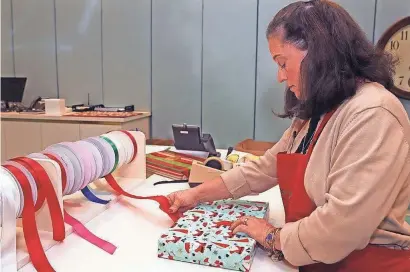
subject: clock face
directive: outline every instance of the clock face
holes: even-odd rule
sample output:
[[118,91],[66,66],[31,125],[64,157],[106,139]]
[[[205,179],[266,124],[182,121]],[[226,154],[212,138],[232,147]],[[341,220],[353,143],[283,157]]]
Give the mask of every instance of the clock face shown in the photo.
[[401,90],[410,94],[410,24],[401,28],[394,33],[391,37],[386,44],[384,49],[392,54],[396,58],[400,61],[395,68],[394,84],[396,88]]

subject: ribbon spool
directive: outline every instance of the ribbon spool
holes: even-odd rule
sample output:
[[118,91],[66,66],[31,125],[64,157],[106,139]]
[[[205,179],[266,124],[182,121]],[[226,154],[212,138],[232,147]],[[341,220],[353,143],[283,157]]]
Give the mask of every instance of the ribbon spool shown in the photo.
[[72,187],[74,183],[74,168],[69,158],[63,153],[57,154],[58,153],[51,151],[53,150],[48,150],[43,153],[33,153],[27,156],[30,158],[45,159],[51,159],[57,162],[58,163],[59,162],[60,167],[62,167],[61,171],[65,171],[67,177],[64,185],[64,180],[63,183],[63,195],[67,195],[69,191]]
[[[44,205],[45,200],[48,205],[48,209],[51,216],[52,222],[53,238],[57,241],[62,241],[65,237],[65,228],[62,213],[62,208],[60,205],[59,199],[57,195],[56,190],[47,172],[40,163],[30,158],[24,157],[19,157],[11,160],[18,163],[28,170],[32,177],[35,183],[38,194],[37,202],[35,204],[35,211],[39,211]],[[20,172],[23,174],[25,179],[32,183],[24,174],[20,169],[11,165],[5,164],[4,167],[11,171],[13,175],[19,182],[21,181],[16,175],[22,176]],[[24,212],[24,206],[23,209]]]
[[17,184],[10,172],[1,166],[0,171],[0,180],[1,178],[0,187],[0,223],[1,227],[0,240],[0,271],[5,272],[13,272],[17,271],[16,250],[16,218],[20,217],[22,212],[22,204],[24,200],[22,195],[19,193],[22,191]]
[[[85,189],[88,184],[95,180],[132,161],[137,153],[136,141],[130,133],[122,132],[113,132],[104,136],[112,142],[111,144],[99,137],[94,137],[78,142],[66,142],[50,146],[42,153],[34,153],[24,158],[17,158],[13,161],[7,162],[2,169],[3,174],[8,176],[12,183],[2,182],[2,189],[12,184],[14,190],[7,188],[4,194],[1,189],[1,211],[5,210],[8,206],[5,200],[12,199],[16,209],[6,212],[13,215],[14,221],[6,220],[11,223],[12,227],[1,229],[2,233],[7,230],[15,239],[16,235],[10,229],[15,230],[15,221],[19,216],[23,216],[23,229],[32,262],[36,269],[40,271],[54,271],[43,252],[36,225],[36,210],[40,209],[45,198],[50,203],[49,207],[53,223],[53,234],[54,240],[60,241],[64,239],[65,235],[64,223],[60,208],[58,211],[60,215],[56,216],[57,208],[60,207],[57,200],[50,180],[42,166],[31,159],[50,159],[58,163],[61,172],[63,195],[73,194],[81,189]],[[91,243],[112,254],[117,250],[115,246],[97,237],[87,230],[83,224],[64,211],[65,222],[73,227],[76,233]],[[6,263],[15,264],[11,270],[16,272],[15,247],[15,242],[10,245],[15,250],[8,250],[2,256],[0,264],[3,272]],[[15,257],[12,261],[7,261],[6,255]],[[11,195],[7,198],[3,195],[7,193]],[[7,218],[3,212],[2,219]],[[3,243],[9,239],[2,239]],[[113,151],[117,148],[117,154]],[[8,248],[4,246],[2,249]]]
[[[83,193],[86,198],[91,201],[100,204],[105,204],[109,203],[109,200],[100,199],[87,187],[89,183],[93,182],[96,178],[97,174],[97,167],[101,173],[102,161],[101,157],[98,159],[99,152],[93,145],[87,142],[83,141],[76,142],[68,142],[60,143],[70,149],[77,158],[80,163],[83,175],[82,184],[79,179],[77,180],[78,184],[74,187],[74,191],[70,193],[74,193],[79,190]],[[98,167],[97,162],[99,162]]]
[[103,135],[100,137],[109,143],[114,152],[115,156],[115,163],[113,168],[111,171],[111,173],[115,171],[115,170],[119,168],[124,164],[125,160],[125,150],[123,146],[118,141],[118,139],[112,139],[115,137],[110,137],[106,135]]
[[[122,131],[113,131],[107,134],[109,135],[106,136],[117,138],[117,141],[121,143],[124,147],[126,152],[126,159],[124,164],[126,164],[130,163],[133,156],[136,151],[134,145],[129,136]],[[134,137],[132,136],[131,136],[132,138]]]
[[[89,183],[93,181],[97,171],[97,168],[102,168],[102,159],[98,160],[101,164],[97,167],[96,164],[96,160],[92,152],[94,146],[90,143],[76,142],[72,143],[68,142],[63,142],[65,143],[56,144],[47,148],[44,154],[47,157],[54,160],[59,164],[62,171],[62,179],[63,185],[66,181],[66,188],[63,188],[66,195],[73,194],[79,190],[91,201],[100,204],[105,204],[109,203],[109,200],[104,200],[97,197],[86,187]],[[78,236],[102,249],[110,254],[114,253],[116,249],[114,245],[98,237],[89,231],[83,224],[64,210],[64,218],[66,223],[73,227]],[[73,184],[69,184],[68,177],[70,173],[64,165],[71,165],[74,172],[73,175]],[[101,155],[97,148],[93,151]]]
[[105,142],[109,144],[114,152],[115,159],[115,163],[111,173],[120,168],[124,165],[129,163],[135,158],[138,151],[138,147],[134,138],[128,131],[113,131],[106,134],[100,136]]
[[101,154],[97,147],[91,143],[86,141],[78,141],[77,144],[85,150],[89,150],[93,158],[92,163],[93,172],[90,181],[93,181],[97,179],[102,175],[103,167],[103,159]]
[[[36,203],[38,198],[38,193],[36,184],[33,177],[29,171],[23,166],[13,161],[7,161],[2,165],[11,165],[15,167],[16,167],[23,172],[23,173],[29,181],[31,187],[32,193],[33,202]],[[24,196],[20,193],[20,203],[19,201],[20,209],[19,216],[20,216],[24,206]],[[22,192],[20,185],[16,182],[17,185],[19,189],[19,191]],[[9,175],[14,176],[9,172],[10,171],[5,168],[3,169],[9,173]],[[13,176],[13,180],[14,180],[14,177]]]
[[78,180],[81,179],[82,171],[77,158],[72,152],[72,151],[61,145],[57,144],[49,147],[45,149],[44,153],[46,154],[48,153],[53,155],[57,155],[67,167],[67,187],[64,191],[64,195],[72,194],[75,190],[76,184],[78,184],[82,181]]
[[80,166],[82,170],[83,175],[82,178],[82,183],[79,183],[75,191],[78,191],[82,189],[88,185],[92,181],[92,176],[94,175],[95,169],[95,164],[93,161],[94,159],[92,154],[89,149],[85,149],[78,145],[78,142],[64,142],[60,144],[63,145],[70,149],[77,158],[80,163]]
[[[47,153],[46,154],[40,153],[32,153],[27,156],[28,158],[37,159],[50,159],[56,161],[59,165],[60,167],[62,172],[67,173],[68,171],[67,166],[63,161],[57,154],[53,154]],[[67,180],[63,180],[62,189],[62,193],[64,196],[66,192],[65,192],[67,185]]]
[[[6,162],[3,166],[10,174],[13,178],[16,184],[19,184],[20,195],[23,195],[24,199],[21,215],[22,219],[24,236],[30,257],[35,268],[39,271],[54,271],[47,259],[44,252],[38,233],[35,212],[41,210],[45,199],[48,204],[48,210],[50,214],[53,234],[53,239],[57,241],[62,241],[65,237],[65,227],[60,204],[53,185],[42,165],[33,159],[25,157],[19,157],[10,162]],[[33,182],[35,190],[39,192],[36,204],[33,198]],[[23,166],[27,170],[22,170]],[[13,223],[15,230],[15,220]]]
[[[42,153],[37,153],[31,154],[27,157],[43,159],[48,158],[57,162],[61,169],[61,180],[63,187],[63,195],[68,195],[76,192],[80,189],[86,188],[89,183],[100,177],[105,177],[109,185],[119,194],[137,199],[142,199],[153,200],[159,203],[161,209],[175,222],[181,215],[168,213],[170,207],[168,199],[164,196],[139,196],[128,193],[122,189],[110,173],[118,169],[121,176],[128,177],[145,178],[145,154],[137,157],[138,151],[137,141],[143,147],[145,144],[145,137],[138,135],[140,132],[115,131],[106,134],[102,137],[91,137],[80,142],[55,144],[48,148]],[[34,205],[36,204],[31,194],[29,197],[27,192],[31,192],[31,185],[29,172],[33,176],[34,182],[39,181],[43,182],[44,178],[39,177],[40,169],[35,169],[36,174],[30,172],[11,165],[5,167],[13,167],[13,175],[16,176],[16,186],[24,197],[19,203],[25,203],[20,207],[16,207],[23,216],[23,226],[27,224],[28,218],[35,225]],[[90,232],[77,220],[64,211],[64,221],[74,227],[75,232],[88,241],[98,246],[104,250],[112,254],[116,248],[109,243],[97,237]],[[41,250],[36,250],[32,258],[33,263],[36,268],[43,267],[47,271],[53,271]],[[41,199],[40,195],[44,190],[43,185],[38,183],[35,185],[39,187],[37,199]],[[34,242],[29,242],[41,246],[41,242],[31,234]],[[29,229],[26,228],[25,233],[36,232],[35,228]],[[136,165],[140,165],[144,170],[135,171]],[[46,261],[38,262],[43,256]],[[14,198],[19,199],[20,195]],[[62,237],[54,237],[58,239]]]
[[[64,162],[63,158],[66,157],[66,164],[71,165],[74,172],[66,171],[67,175],[67,181],[70,182],[69,175],[73,173],[74,178],[71,179],[72,184],[68,185],[68,189],[64,191],[64,195],[72,194],[80,190],[86,197],[90,201],[100,204],[105,204],[109,203],[109,200],[103,200],[94,195],[87,186],[90,183],[95,180],[96,168],[100,168],[102,167],[101,163],[97,167],[95,158],[92,152],[94,147],[87,142],[80,141],[75,143],[67,142],[54,145],[46,149],[46,152],[51,151],[55,153],[47,155],[60,155],[61,159],[50,157],[60,164]],[[101,162],[102,158],[96,160]],[[89,148],[84,148],[85,144]],[[94,152],[98,152],[98,150],[94,150]]]
[[110,173],[110,171],[114,168],[115,162],[115,155],[114,151],[108,142],[103,139],[99,137],[91,137],[84,140],[85,141],[89,142],[95,146],[98,150],[100,152],[103,163],[103,169],[101,175],[98,177],[101,178]]
[[107,140],[107,138],[113,142],[118,152],[118,161],[117,168],[121,167],[129,162],[130,154],[132,151],[133,147],[128,145],[128,142],[125,142],[123,137],[120,137],[124,135],[118,135],[118,133],[112,132],[100,136]]
[[[85,168],[90,166],[85,165],[86,162],[81,153],[79,153],[79,149],[74,147],[71,143],[63,142],[65,143],[60,143],[55,145],[65,149],[68,156],[73,164],[75,173],[74,174],[74,180],[75,182],[72,188],[69,192],[69,194],[73,194],[82,189],[86,179],[85,172]],[[86,173],[89,174],[89,172]]]

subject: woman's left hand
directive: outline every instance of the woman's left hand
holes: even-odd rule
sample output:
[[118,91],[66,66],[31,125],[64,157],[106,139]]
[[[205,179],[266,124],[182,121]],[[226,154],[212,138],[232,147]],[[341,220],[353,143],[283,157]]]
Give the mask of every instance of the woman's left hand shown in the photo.
[[245,233],[255,240],[264,247],[265,245],[265,239],[267,235],[270,231],[275,228],[264,219],[249,216],[245,216],[238,219],[237,221],[233,222],[230,228],[234,234],[240,232]]

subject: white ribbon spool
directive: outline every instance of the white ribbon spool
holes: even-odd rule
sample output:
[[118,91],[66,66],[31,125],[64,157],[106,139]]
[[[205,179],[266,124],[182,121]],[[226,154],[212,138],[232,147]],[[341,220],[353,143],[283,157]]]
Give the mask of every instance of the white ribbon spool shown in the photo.
[[[38,197],[37,183],[36,185],[36,183],[33,176],[31,174],[24,166],[17,162],[13,161],[7,161],[2,164],[4,165],[10,165],[15,167],[22,171],[23,173],[27,178],[31,186],[33,201],[35,205]],[[24,203],[24,199],[23,195],[21,195],[21,199],[22,203]],[[17,183],[19,188],[20,188],[20,184],[18,183]],[[7,171],[9,170],[5,169],[3,169]],[[20,212],[22,212],[22,207]]]
[[[69,164],[66,163],[67,159],[65,160],[59,155],[55,153],[48,151],[47,153],[56,157],[61,163],[67,176],[67,183],[69,183],[69,179],[73,180],[73,170],[70,171],[72,172],[69,172],[69,168],[70,169],[73,169],[71,164],[67,165]],[[27,156],[28,157],[33,159],[37,158],[38,159],[50,159],[49,157],[42,153],[32,153]],[[68,188],[67,184],[65,188],[63,191],[63,196],[67,194]]]
[[97,148],[101,155],[101,157],[103,161],[103,169],[99,177],[99,178],[103,177],[109,173],[113,167],[114,166],[115,156],[114,152],[110,145],[103,139],[99,137],[91,137],[84,140],[91,143]]
[[122,142],[121,138],[114,134],[109,133],[101,135],[111,140],[115,145],[118,151],[119,158],[117,167],[115,168],[117,169],[121,168],[125,163],[128,155],[127,154],[128,151],[126,150],[124,145]]
[[68,194],[73,194],[80,190],[85,178],[84,175],[83,167],[80,160],[79,159],[71,148],[65,145],[61,144],[56,144],[51,147],[56,147],[61,148],[59,152],[61,152],[66,155],[71,163],[72,163],[74,171],[74,183],[71,188],[68,192]]
[[71,194],[72,194],[80,190],[85,187],[88,183],[89,182],[91,173],[87,170],[90,170],[90,165],[88,165],[90,162],[84,156],[80,147],[78,147],[75,143],[71,142],[63,142],[59,144],[57,144],[63,146],[72,152],[70,158],[73,163],[77,161],[80,168],[79,168],[81,172],[81,179],[77,180],[75,186],[71,192]]
[[13,272],[17,271],[16,241],[16,218],[20,217],[23,204],[21,202],[22,192],[13,176],[5,169],[1,166],[0,171],[0,210],[1,214],[0,221],[1,228],[0,235],[0,271],[5,272]]
[[50,153],[51,154],[56,155],[60,158],[61,158],[67,168],[66,169],[67,179],[67,183],[66,188],[63,193],[63,195],[69,195],[70,193],[73,189],[75,185],[76,179],[80,178],[77,176],[80,170],[78,170],[79,166],[78,165],[74,165],[70,158],[67,154],[70,154],[70,151],[65,148],[60,146],[55,145],[48,147],[45,151],[46,153]]
[[92,182],[99,178],[103,169],[103,161],[102,156],[97,147],[92,144],[92,143],[85,141],[79,141],[75,143],[77,144],[90,152],[93,158],[92,166],[93,170],[93,174],[91,180],[90,178],[90,182]]
[[[114,151],[109,145],[105,140],[98,137],[94,137],[92,138],[88,138],[83,141],[85,141],[95,146],[100,154],[103,164],[103,166],[100,174],[97,178],[101,178],[108,174],[112,168],[114,164]],[[107,155],[106,149],[111,152],[111,157],[108,153]],[[105,148],[104,144],[106,144]],[[111,150],[107,149],[111,148]]]
[[122,145],[124,148],[126,153],[126,157],[125,164],[127,164],[130,162],[133,155],[135,151],[134,152],[134,147],[132,142],[130,138],[124,133],[120,131],[113,131],[108,134],[109,135],[110,135],[118,139],[118,140]]

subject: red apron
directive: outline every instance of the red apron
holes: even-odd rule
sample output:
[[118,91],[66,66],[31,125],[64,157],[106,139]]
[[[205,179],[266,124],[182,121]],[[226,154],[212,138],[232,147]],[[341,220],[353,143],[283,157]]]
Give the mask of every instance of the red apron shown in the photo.
[[[326,114],[316,131],[306,154],[295,154],[279,153],[277,156],[277,173],[284,206],[286,222],[294,222],[310,215],[316,209],[316,205],[309,197],[305,189],[304,182],[304,177],[308,162],[316,142],[323,129],[331,117],[334,111]],[[410,250],[398,250],[372,245],[368,245],[364,250],[358,250],[353,252],[340,262],[333,264],[318,263],[301,267],[299,271],[316,272],[360,272],[364,271],[381,272],[393,271],[394,272],[406,272],[410,271]]]

